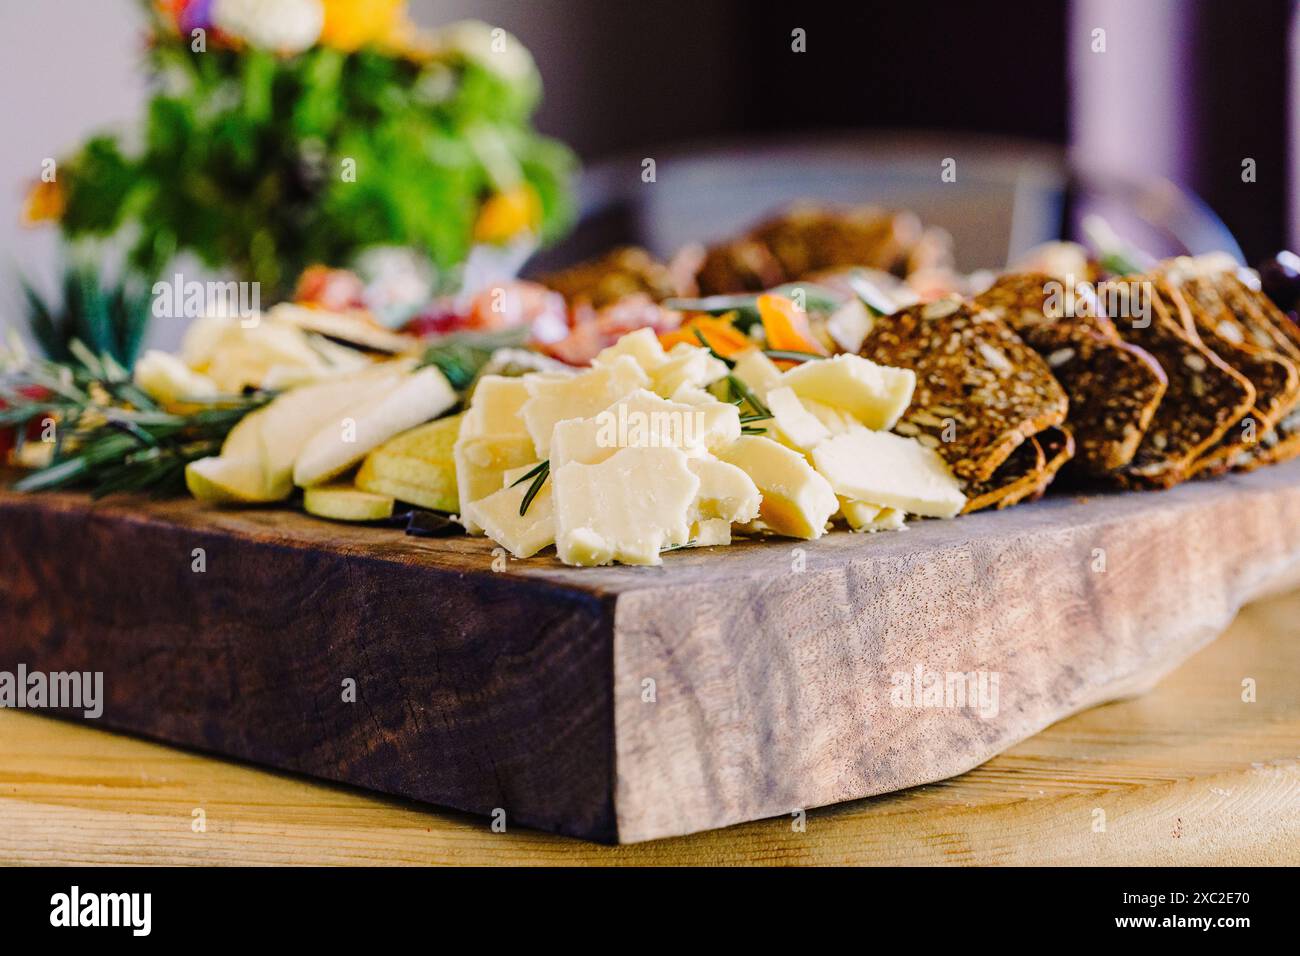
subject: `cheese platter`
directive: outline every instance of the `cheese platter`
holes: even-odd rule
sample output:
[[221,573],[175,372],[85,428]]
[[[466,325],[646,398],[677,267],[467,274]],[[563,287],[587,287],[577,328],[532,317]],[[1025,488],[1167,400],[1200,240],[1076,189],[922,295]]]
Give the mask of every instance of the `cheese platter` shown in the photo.
[[1300,328],[1238,263],[1216,253],[1133,266],[1058,242],[998,274],[963,276],[942,268],[943,242],[902,215],[867,209],[797,209],[697,256],[689,274],[627,249],[535,282],[505,281],[462,301],[466,327],[425,336],[420,323],[378,335],[364,311],[293,301],[254,316],[207,315],[192,323],[177,354],[149,351],[131,368],[79,346],[68,364],[30,358],[17,344],[0,355],[15,481],[0,494],[0,668],[102,675],[103,724],[226,755],[602,842],[645,841],[887,792],[957,775],[1076,710],[1142,691],[1217,634],[1245,602],[1300,576]]

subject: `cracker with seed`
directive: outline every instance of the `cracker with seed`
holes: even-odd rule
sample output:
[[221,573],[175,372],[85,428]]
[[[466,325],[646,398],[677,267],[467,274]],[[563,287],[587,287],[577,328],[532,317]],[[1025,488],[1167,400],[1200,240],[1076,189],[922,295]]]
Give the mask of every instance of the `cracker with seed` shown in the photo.
[[[1171,315],[1160,296],[1153,293],[1146,297],[1149,308],[1146,316],[1114,322],[1122,338],[1152,354],[1164,371],[1169,384],[1131,463],[1113,474],[1116,482],[1127,487],[1170,487],[1189,477],[1193,463],[1249,412],[1254,402],[1254,389],[1249,381],[1230,367]],[[1137,276],[1109,282],[1152,283],[1151,277]],[[1101,301],[1121,301],[1128,293],[1111,295],[1104,288]]]
[[975,300],[975,305],[994,311],[1044,358],[1069,398],[1067,422],[1074,437],[1075,450],[1071,470],[1100,476],[1130,463],[1165,391],[1167,379],[1157,360],[1140,348],[1124,342],[1110,320],[1102,314],[1094,298],[1081,294],[1073,311],[1050,299],[1051,277],[1042,273],[1005,274]]
[[963,490],[968,499],[962,513],[969,513],[991,507],[1002,509],[1025,500],[1034,500],[1041,497],[1058,472],[1074,453],[1074,442],[1068,430],[1061,428],[1050,428],[1031,437],[1015,450],[990,478],[984,481],[967,483]]
[[1258,437],[1271,429],[1282,416],[1291,410],[1300,396],[1300,375],[1295,364],[1277,351],[1260,347],[1252,341],[1248,330],[1208,287],[1186,288],[1176,269],[1157,277],[1154,289],[1171,313],[1191,335],[1199,335],[1202,342],[1225,362],[1247,379],[1255,389],[1254,403],[1245,416],[1229,429],[1217,443],[1193,463],[1192,474],[1214,475],[1227,470],[1235,460],[1257,443]]
[[[1300,367],[1300,328],[1290,321],[1263,292],[1248,285],[1235,275],[1225,273],[1214,277],[1212,283],[1215,290],[1254,340],[1263,347],[1274,347]],[[1300,399],[1296,404],[1282,414],[1273,428],[1261,434],[1255,446],[1232,463],[1234,468],[1247,471],[1259,466],[1288,460],[1300,453]]]
[[1044,429],[1064,424],[1068,399],[1041,357],[991,312],[975,309],[952,297],[904,309],[874,323],[859,353],[877,363],[914,370],[917,380],[912,402],[894,430],[937,450],[960,480],[974,482],[987,481],[1022,443]]

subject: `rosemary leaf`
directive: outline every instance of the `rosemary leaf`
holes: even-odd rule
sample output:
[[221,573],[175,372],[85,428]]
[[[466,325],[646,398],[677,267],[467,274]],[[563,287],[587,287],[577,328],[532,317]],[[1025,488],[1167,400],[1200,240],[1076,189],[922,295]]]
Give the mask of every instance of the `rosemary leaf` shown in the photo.
[[[521,502],[519,513],[521,517],[525,515],[530,505],[545,483],[549,474],[549,460],[545,460],[529,473],[535,476],[532,483],[526,492]],[[528,476],[526,475],[513,484],[518,484]]]

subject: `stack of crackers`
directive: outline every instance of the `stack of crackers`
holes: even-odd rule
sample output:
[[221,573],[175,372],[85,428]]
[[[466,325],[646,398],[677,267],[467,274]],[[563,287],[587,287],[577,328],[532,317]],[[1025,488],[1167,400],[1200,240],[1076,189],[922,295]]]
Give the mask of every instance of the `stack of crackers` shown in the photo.
[[1029,273],[1004,275],[971,302],[948,298],[904,309],[876,321],[863,343],[861,354],[879,363],[912,368],[918,376],[913,403],[895,429],[939,451],[964,486],[968,511],[1006,506],[1039,496],[1057,475],[1129,488],[1166,488],[1192,477],[1253,468],[1300,454],[1300,332],[1259,290],[1230,270],[1207,270],[1191,260],[1171,260],[1150,273],[1068,288],[1052,276]]

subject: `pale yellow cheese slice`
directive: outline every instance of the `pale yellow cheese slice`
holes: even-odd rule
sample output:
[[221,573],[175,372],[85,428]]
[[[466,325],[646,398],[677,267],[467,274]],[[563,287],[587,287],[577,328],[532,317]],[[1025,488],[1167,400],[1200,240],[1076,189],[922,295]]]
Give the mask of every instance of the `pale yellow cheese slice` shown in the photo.
[[846,498],[874,503],[916,515],[949,518],[959,513],[966,500],[956,480],[941,457],[915,440],[890,433],[873,431],[864,428],[824,440],[810,454],[817,469],[830,483],[836,493]]
[[848,412],[868,428],[886,430],[893,427],[911,402],[915,384],[915,373],[911,370],[878,365],[858,355],[842,354],[832,358],[807,361],[782,373],[780,384],[788,386],[801,398],[811,399]]
[[614,563],[660,565],[660,550],[687,544],[692,530],[691,511],[701,482],[689,468],[686,454],[675,448],[632,448],[623,448],[603,462],[591,465],[573,461],[552,472],[557,554],[565,564],[590,566]]
[[631,355],[619,355],[607,364],[596,366],[575,376],[561,377],[536,374],[525,376],[524,381],[529,396],[521,411],[525,425],[540,458],[548,458],[552,431],[557,422],[569,419],[591,417],[632,391],[649,386],[649,378]]
[[763,436],[743,436],[730,446],[718,452],[718,458],[737,466],[749,476],[762,495],[758,518],[766,528],[776,533],[801,538],[817,538],[825,533],[828,521],[839,508],[839,501],[827,480],[815,471],[801,454]]

